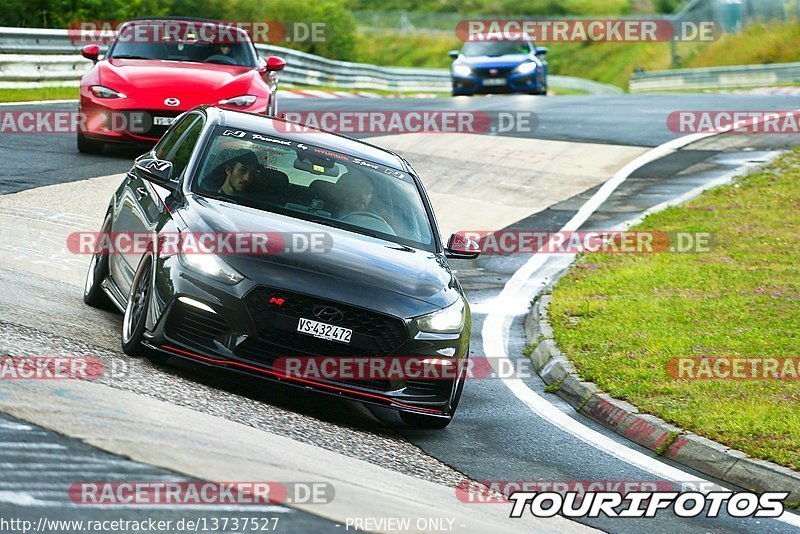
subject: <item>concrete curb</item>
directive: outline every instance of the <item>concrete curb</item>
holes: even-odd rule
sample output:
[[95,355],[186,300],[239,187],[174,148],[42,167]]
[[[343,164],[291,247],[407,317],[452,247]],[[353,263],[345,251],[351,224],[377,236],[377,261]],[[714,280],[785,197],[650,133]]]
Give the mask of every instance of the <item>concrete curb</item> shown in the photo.
[[524,330],[528,343],[535,346],[530,355],[534,368],[548,386],[548,391],[555,393],[581,413],[630,440],[676,462],[718,479],[756,492],[775,491],[790,491],[786,502],[800,503],[800,473],[770,462],[750,458],[741,452],[674,426],[653,415],[640,413],[636,407],[599,391],[595,384],[581,380],[572,363],[556,346],[548,316],[551,295],[542,295],[532,306],[525,320]]

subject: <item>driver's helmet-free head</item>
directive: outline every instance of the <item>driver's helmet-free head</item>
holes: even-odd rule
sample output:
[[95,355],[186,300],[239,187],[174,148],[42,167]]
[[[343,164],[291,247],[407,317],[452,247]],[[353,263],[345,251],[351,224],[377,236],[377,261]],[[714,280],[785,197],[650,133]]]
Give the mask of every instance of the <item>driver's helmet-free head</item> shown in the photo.
[[351,211],[364,210],[371,202],[374,190],[374,185],[371,179],[361,172],[357,170],[350,170],[339,179],[339,184],[345,199],[345,203]]
[[235,163],[239,163],[254,172],[256,171],[259,165],[259,160],[255,153],[242,147],[241,149],[229,149],[220,154],[219,160],[219,165],[224,168],[229,165],[235,165]]

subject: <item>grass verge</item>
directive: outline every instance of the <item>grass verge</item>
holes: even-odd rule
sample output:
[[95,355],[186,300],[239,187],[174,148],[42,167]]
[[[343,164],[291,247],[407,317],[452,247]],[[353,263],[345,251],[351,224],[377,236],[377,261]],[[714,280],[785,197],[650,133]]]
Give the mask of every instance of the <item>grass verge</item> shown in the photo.
[[[560,43],[539,43],[548,47],[549,73],[582,77],[627,88],[631,73],[638,68],[648,71],[671,69],[670,43],[631,42],[627,43],[597,42],[584,42]],[[800,38],[795,21],[765,24],[753,24],[738,34],[725,34],[712,43],[688,42],[678,43],[676,51],[680,68],[687,68],[734,65],[762,64],[800,61]],[[447,68],[452,61],[447,54],[449,50],[460,49],[463,43],[457,39],[453,31],[425,34],[410,34],[388,33],[379,36],[360,33],[356,35],[358,46],[355,60],[381,65]]]
[[695,232],[711,232],[715,244],[708,253],[620,254],[592,254],[581,257],[574,268],[554,287],[550,312],[557,344],[574,362],[582,378],[597,384],[601,389],[671,423],[753,455],[800,471],[800,380],[675,380],[665,371],[671,358],[736,357],[800,357],[800,194],[800,147],[757,172],[704,194],[684,206],[672,208],[648,217],[636,230]]
[[43,88],[5,89],[0,89],[0,102],[16,102],[46,100],[79,99],[79,92],[77,87],[41,87]]

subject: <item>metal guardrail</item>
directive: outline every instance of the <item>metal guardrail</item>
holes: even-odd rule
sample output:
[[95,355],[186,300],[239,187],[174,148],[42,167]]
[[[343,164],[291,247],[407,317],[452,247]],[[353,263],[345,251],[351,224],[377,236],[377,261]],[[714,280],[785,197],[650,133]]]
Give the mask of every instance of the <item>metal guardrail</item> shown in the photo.
[[[281,81],[292,84],[314,86],[327,86],[345,89],[366,89],[396,91],[449,92],[451,87],[449,69],[388,67],[333,60],[278,46],[257,44],[256,48],[261,56],[275,55],[283,57],[288,62],[285,70],[280,74]],[[80,56],[80,46],[70,40],[66,29],[37,29],[0,27],[0,87],[32,87],[50,85],[77,85],[80,77],[91,66],[91,62]],[[589,93],[611,94],[623,92],[615,86],[578,78],[551,75],[548,82],[551,87],[585,91]]]
[[734,66],[688,69],[679,69],[668,71],[658,71],[635,74],[630,78],[629,91],[633,93],[685,90],[720,89],[746,87],[759,87],[800,83],[800,63],[783,63],[779,64]]

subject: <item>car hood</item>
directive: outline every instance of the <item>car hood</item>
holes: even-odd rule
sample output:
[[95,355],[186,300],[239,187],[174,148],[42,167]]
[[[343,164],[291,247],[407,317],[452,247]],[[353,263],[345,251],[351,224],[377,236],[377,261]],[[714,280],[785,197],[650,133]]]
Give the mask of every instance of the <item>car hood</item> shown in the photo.
[[[333,300],[344,300],[370,308],[381,300],[393,303],[386,310],[398,315],[408,316],[420,311],[420,303],[429,304],[423,309],[431,311],[450,305],[458,298],[460,293],[457,282],[443,255],[407,247],[383,240],[295,218],[219,201],[196,195],[190,195],[185,209],[181,210],[181,215],[191,232],[281,232],[288,248],[293,235],[312,232],[325,234],[326,252],[287,252],[253,255],[225,255],[224,260],[248,278],[260,284],[324,296]],[[416,301],[403,303],[401,296]]]
[[523,62],[533,60],[532,56],[525,54],[512,54],[514,55],[492,56],[476,56],[468,57],[462,56],[459,60],[459,64],[463,64],[475,68],[504,68],[516,66]]
[[126,94],[140,106],[149,108],[166,109],[163,102],[165,98],[178,98],[181,105],[170,108],[178,110],[187,110],[199,105],[209,103],[209,96],[219,99],[247,94],[257,72],[249,67],[170,61],[111,59],[98,63],[100,84]]

